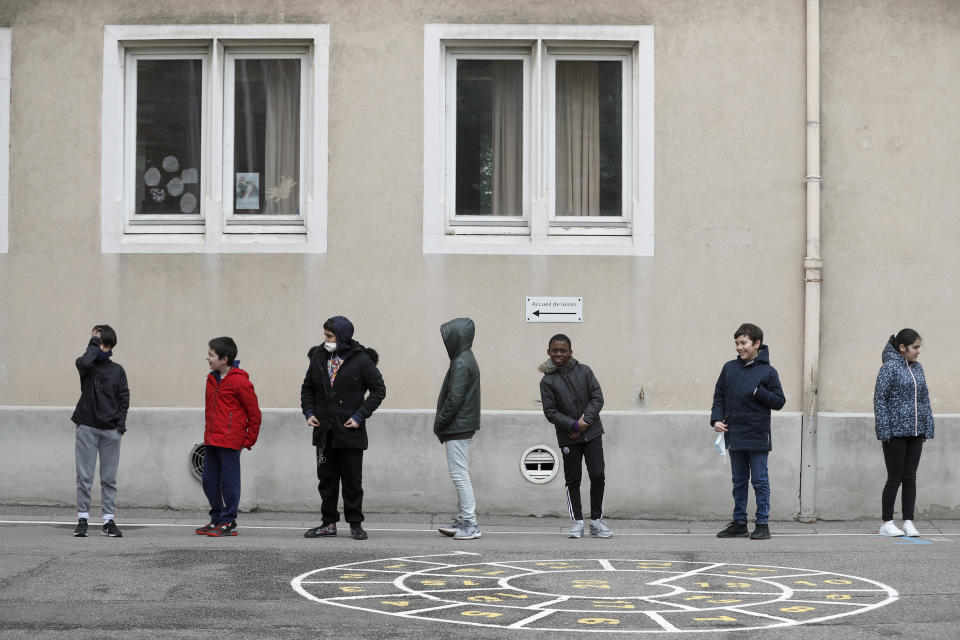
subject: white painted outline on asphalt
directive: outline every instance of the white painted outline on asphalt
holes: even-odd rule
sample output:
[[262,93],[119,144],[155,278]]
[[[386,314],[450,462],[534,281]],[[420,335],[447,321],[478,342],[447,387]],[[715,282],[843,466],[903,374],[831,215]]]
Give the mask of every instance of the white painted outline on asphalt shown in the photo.
[[[397,617],[471,626],[534,631],[610,633],[699,633],[756,630],[800,626],[867,612],[899,600],[899,593],[891,587],[871,579],[828,571],[768,565],[735,563],[703,563],[705,568],[680,573],[676,577],[708,576],[726,579],[737,578],[728,574],[707,572],[722,566],[783,570],[802,572],[768,577],[750,577],[751,580],[777,586],[781,591],[777,598],[735,606],[710,608],[666,609],[615,612],[605,609],[544,609],[549,605],[581,598],[577,596],[538,593],[537,595],[555,595],[554,600],[521,607],[499,604],[453,602],[436,597],[434,593],[461,592],[469,589],[454,589],[426,591],[406,587],[405,580],[415,576],[433,576],[434,567],[411,571],[397,577],[392,584],[399,590],[396,594],[370,594],[362,596],[337,596],[322,598],[309,593],[302,585],[311,584],[308,578],[320,571],[352,569],[360,570],[356,565],[390,561],[413,561],[420,558],[462,557],[466,555],[479,556],[479,553],[458,551],[448,554],[439,553],[425,556],[393,557],[348,563],[309,571],[291,580],[291,587],[303,597],[318,603]],[[844,612],[802,620],[798,620],[756,611],[752,608],[777,603],[792,602],[795,592],[850,591],[885,594],[886,598],[878,602],[864,604],[817,601],[809,603],[823,605],[841,604],[852,609]],[[584,613],[633,616],[644,615],[658,625],[659,629],[591,629],[580,627],[551,628],[526,626],[531,623],[556,613]],[[689,612],[689,609],[699,612],[725,612],[771,620],[773,624],[752,627],[702,628],[681,629],[664,618],[661,614]],[[455,619],[433,618],[422,614],[433,611],[450,609],[458,606],[489,609],[527,610],[535,613],[508,624],[499,625]],[[797,589],[778,583],[777,579],[810,576],[835,576],[873,584],[877,589]],[[372,598],[408,598],[413,596],[446,604],[407,611],[389,611],[359,606],[355,602]],[[698,564],[692,561],[677,561],[622,559],[577,558],[513,561],[517,564],[592,562],[602,563],[600,570],[577,567],[577,571],[618,571],[611,562]],[[527,572],[501,579],[505,581],[527,575],[568,573],[573,571],[562,569],[539,569],[511,564],[509,568]],[[455,563],[435,563],[444,569],[482,565],[507,567],[497,562]],[[656,602],[657,596],[642,597],[622,596],[617,599],[644,601],[662,607],[674,604]],[[716,597],[733,593],[725,591],[703,591]],[[475,591],[490,591],[490,587],[480,587]],[[515,591],[524,591],[508,585],[501,585]],[[585,600],[606,599],[583,596]]]

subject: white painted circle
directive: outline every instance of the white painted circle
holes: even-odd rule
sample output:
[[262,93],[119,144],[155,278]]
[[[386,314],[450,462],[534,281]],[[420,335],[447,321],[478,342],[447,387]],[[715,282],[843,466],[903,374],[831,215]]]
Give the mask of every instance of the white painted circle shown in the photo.
[[759,565],[662,560],[602,559],[537,560],[480,562],[477,553],[458,552],[356,562],[313,570],[292,579],[291,586],[304,597],[319,603],[410,619],[528,631],[616,633],[669,633],[741,631],[799,626],[862,613],[889,604],[900,596],[893,588],[870,579],[822,570]]
[[536,445],[524,451],[520,458],[519,466],[522,476],[527,480],[536,484],[544,484],[549,482],[557,475],[560,463],[557,454],[549,447],[545,445]]

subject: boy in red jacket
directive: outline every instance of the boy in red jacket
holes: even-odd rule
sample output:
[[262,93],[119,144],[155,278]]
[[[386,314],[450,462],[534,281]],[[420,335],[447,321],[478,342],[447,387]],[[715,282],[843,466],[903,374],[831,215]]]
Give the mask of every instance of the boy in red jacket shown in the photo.
[[238,351],[236,343],[229,337],[220,337],[210,340],[207,360],[211,370],[207,377],[206,388],[204,451],[202,486],[211,506],[210,523],[194,530],[198,534],[219,537],[237,535],[236,524],[241,489],[240,454],[243,448],[250,449],[256,442],[261,422],[261,413],[253,386],[246,371],[239,368],[239,361],[235,360]]

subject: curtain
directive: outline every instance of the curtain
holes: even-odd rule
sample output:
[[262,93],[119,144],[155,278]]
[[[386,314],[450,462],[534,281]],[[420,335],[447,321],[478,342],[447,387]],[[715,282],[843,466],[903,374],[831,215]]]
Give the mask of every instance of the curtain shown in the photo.
[[493,103],[492,136],[493,182],[492,215],[522,215],[523,109],[523,64],[516,61],[493,61]]
[[599,156],[600,138],[598,65],[595,61],[566,61],[556,63],[556,216],[600,216],[600,163]]
[[299,214],[299,151],[300,65],[299,60],[282,60],[267,60],[265,72],[266,100],[265,155],[264,180],[265,214]]

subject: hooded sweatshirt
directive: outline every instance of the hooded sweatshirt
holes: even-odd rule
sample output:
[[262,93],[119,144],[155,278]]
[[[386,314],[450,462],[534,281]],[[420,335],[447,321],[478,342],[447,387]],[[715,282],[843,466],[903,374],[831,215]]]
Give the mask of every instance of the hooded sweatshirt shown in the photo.
[[450,360],[450,364],[442,385],[438,399],[434,431],[440,441],[470,438],[480,427],[481,402],[480,397],[480,374],[478,365],[471,349],[475,333],[475,323],[469,318],[458,318],[442,324],[440,332]]
[[761,345],[755,358],[747,363],[739,357],[724,364],[716,385],[710,420],[711,425],[720,420],[728,425],[728,431],[724,433],[726,446],[732,451],[772,451],[771,420],[771,410],[779,410],[785,405],[785,397],[777,371],[771,366],[768,345]]
[[878,374],[875,387],[874,402],[876,435],[879,440],[887,440],[894,437],[914,437],[921,436],[932,440],[934,436],[934,421],[930,403],[928,390],[923,369],[919,362],[908,364],[905,358],[888,341],[882,352],[882,365]]

